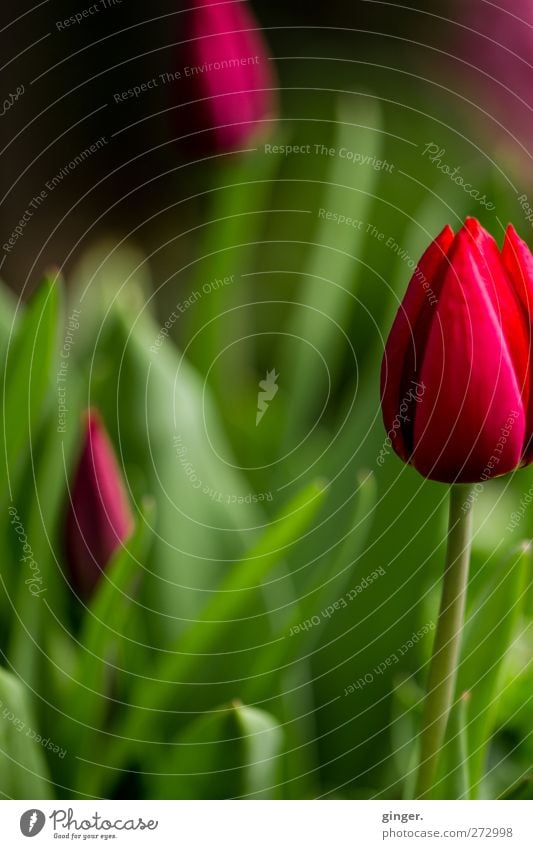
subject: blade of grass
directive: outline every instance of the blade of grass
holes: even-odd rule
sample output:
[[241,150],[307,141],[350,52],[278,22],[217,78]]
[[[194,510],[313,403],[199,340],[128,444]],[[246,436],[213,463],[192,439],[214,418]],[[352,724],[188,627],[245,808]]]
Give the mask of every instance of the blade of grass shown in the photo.
[[[125,632],[135,618],[142,614],[135,599],[142,577],[143,567],[151,540],[150,527],[154,512],[152,503],[145,501],[143,514],[139,516],[134,533],[124,546],[118,549],[108,566],[86,610],[80,635],[76,676],[79,685],[75,687],[77,694],[72,693],[69,699],[70,705],[76,704],[77,750],[79,758],[89,757],[94,744],[95,735],[105,723],[107,716],[114,705],[113,694],[117,692],[117,679],[121,674],[121,665],[124,661]],[[79,786],[83,788],[83,761],[79,760]]]
[[262,711],[235,702],[199,717],[186,725],[169,746],[165,746],[157,762],[157,774],[151,776],[148,785],[151,798],[194,799],[267,798],[272,798],[278,777],[282,735],[279,725],[272,716]]
[[[133,688],[131,699],[132,706],[126,716],[121,716],[116,726],[114,740],[98,755],[115,769],[120,769],[150,735],[156,722],[160,732],[165,719],[164,714],[173,714],[174,728],[179,724],[179,707],[187,691],[187,677],[196,664],[201,663],[201,656],[214,650],[222,638],[223,632],[236,619],[247,612],[261,589],[263,579],[277,564],[287,549],[294,545],[309,526],[324,500],[327,488],[321,479],[309,485],[284,507],[249,553],[229,571],[218,592],[213,596],[200,617],[176,643],[173,651],[165,654],[151,666]],[[95,791],[101,791],[100,779],[95,777]],[[104,784],[114,777],[108,773],[102,777]]]
[[331,558],[331,564],[323,582],[295,603],[295,611],[282,633],[278,632],[274,641],[265,647],[251,673],[248,685],[245,689],[245,697],[249,702],[268,697],[272,689],[272,675],[279,673],[281,665],[286,667],[310,653],[320,640],[329,621],[328,617],[320,616],[319,623],[303,631],[300,626],[307,621],[312,622],[314,616],[331,606],[343,595],[347,583],[353,576],[353,567],[360,557],[371,528],[371,518],[377,496],[376,483],[373,474],[361,472],[358,476],[358,484],[351,528],[337,554]]
[[443,752],[437,780],[434,787],[433,798],[458,800],[469,798],[470,786],[468,747],[468,711],[469,693],[465,692],[457,700],[453,706],[449,716],[447,738]]
[[244,770],[241,794],[252,799],[265,799],[274,798],[276,793],[275,786],[279,778],[279,762],[282,745],[283,735],[281,727],[271,715],[264,711],[243,705],[235,704],[233,709],[235,718],[242,737]]
[[[193,362],[205,376],[221,351],[233,338],[245,336],[247,332],[239,332],[239,325],[242,321],[237,310],[231,314],[231,338],[227,331],[228,323],[220,318],[220,314],[246,300],[243,296],[241,273],[246,270],[267,215],[263,208],[271,191],[272,181],[279,164],[277,157],[265,155],[262,150],[246,152],[230,162],[226,161],[216,173],[216,182],[201,250],[202,258],[198,266],[196,288],[201,291],[202,285],[215,279],[234,278],[231,285],[214,289],[195,306],[195,327],[202,330],[201,343],[192,350]],[[237,380],[247,359],[241,344],[238,349],[229,349],[230,360],[225,360],[223,369],[215,365],[211,372],[211,383],[220,401],[224,402],[228,370],[234,375],[232,379]]]
[[6,482],[0,493],[0,536],[3,550],[12,554],[6,558],[1,572],[2,588],[0,592],[0,617],[4,629],[9,621],[8,599],[14,596],[17,577],[14,564],[18,564],[20,557],[19,545],[10,527],[7,513],[9,502],[16,511],[23,508],[20,501],[25,495],[20,489],[22,475],[27,466],[28,457],[42,420],[47,402],[51,400],[52,378],[56,358],[58,325],[61,300],[57,276],[49,275],[42,282],[19,323],[16,334],[5,355],[2,392],[2,412],[3,422],[0,455],[0,479]]
[[66,477],[72,464],[79,439],[79,414],[81,407],[81,389],[78,376],[71,363],[68,403],[69,413],[63,432],[58,429],[57,410],[52,410],[39,434],[35,448],[31,446],[31,460],[23,490],[17,499],[21,505],[21,520],[25,528],[39,582],[36,593],[30,592],[30,580],[33,573],[25,563],[21,563],[17,583],[14,618],[9,642],[8,655],[15,670],[22,676],[29,686],[39,691],[50,674],[49,661],[46,643],[50,630],[57,627],[49,609],[62,620],[66,609],[66,588],[61,572],[61,558],[63,543],[61,521],[66,502]]
[[0,279],[0,357],[3,358],[11,337],[16,331],[16,327],[19,320],[23,313],[23,308],[21,304],[17,304],[16,298],[3,282]]
[[497,696],[500,676],[507,652],[514,636],[524,603],[528,577],[531,569],[532,555],[530,544],[524,543],[507,558],[485,587],[465,629],[461,662],[459,666],[457,692],[470,692],[468,734],[469,766],[472,798],[476,798],[479,792],[488,746],[493,729],[493,719],[497,705]]
[[[358,256],[362,248],[364,229],[346,225],[331,219],[331,215],[344,215],[355,221],[367,222],[369,207],[378,173],[371,167],[354,167],[353,161],[340,155],[341,150],[352,150],[354,131],[353,101],[344,98],[339,104],[337,133],[335,143],[336,154],[332,158],[320,211],[320,222],[303,276],[302,289],[298,299],[302,305],[294,310],[288,329],[291,350],[285,354],[285,359],[293,363],[287,378],[286,394],[291,400],[287,429],[287,442],[291,445],[295,435],[305,432],[308,422],[313,420],[322,393],[317,387],[317,381],[324,380],[317,368],[317,350],[324,359],[330,373],[335,373],[344,343],[341,329],[346,328],[355,302],[353,297],[358,277]],[[365,151],[371,157],[377,157],[381,146],[380,117],[376,107],[366,100],[355,116],[359,133],[366,140]],[[304,340],[306,344],[300,344],[295,354],[293,347],[293,338]],[[331,275],[334,263],[334,280]]]
[[[152,616],[150,622],[151,640],[158,648],[167,649],[198,615],[212,593],[216,591],[222,574],[246,551],[254,537],[253,529],[264,524],[260,503],[246,503],[244,497],[250,490],[250,484],[227,459],[231,454],[210,394],[198,374],[166,338],[160,350],[149,352],[159,334],[159,327],[145,314],[137,316],[118,308],[112,311],[102,330],[101,352],[106,362],[99,379],[91,382],[95,399],[118,446],[128,482],[143,476],[143,491],[152,493],[157,500],[157,526],[143,593],[146,606],[161,614]],[[208,444],[206,438],[206,420],[210,438],[224,456],[224,461]],[[142,392],[131,392],[131,386],[144,387]],[[158,412],[147,416],[147,410]]]
[[51,274],[44,278],[20,323],[12,345],[8,349],[4,365],[2,450],[0,454],[0,476],[9,481],[11,495],[13,486],[28,451],[28,446],[35,437],[36,429],[42,418],[43,407],[51,389],[53,368],[56,360],[60,298],[60,284],[57,275]]
[[0,792],[8,798],[19,799],[46,799],[53,798],[52,788],[50,784],[41,739],[32,716],[25,686],[13,675],[0,667]]

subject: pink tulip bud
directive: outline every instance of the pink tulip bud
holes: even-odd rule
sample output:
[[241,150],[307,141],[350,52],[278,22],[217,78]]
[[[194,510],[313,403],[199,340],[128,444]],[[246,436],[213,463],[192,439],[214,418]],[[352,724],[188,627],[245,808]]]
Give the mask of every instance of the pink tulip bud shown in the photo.
[[265,131],[268,120],[275,115],[277,95],[275,77],[267,47],[257,23],[245,0],[189,0],[190,9],[180,16],[180,42],[175,49],[174,68],[179,77],[175,84],[179,107],[175,111],[178,134],[182,146],[204,154],[219,153],[244,147],[257,135]]
[[[460,0],[457,5],[458,16],[461,26],[450,31],[453,42],[448,45],[449,52],[458,51],[463,62],[460,66],[461,79],[475,85],[466,94],[476,101],[480,108],[479,115],[485,112],[499,122],[501,135],[509,142],[514,135],[528,149],[532,139],[531,111],[533,104],[533,92],[531,84],[531,57],[533,46],[533,5],[530,0],[507,0],[499,3],[482,0]],[[498,129],[497,124],[491,124],[491,132]],[[469,115],[476,114],[469,104]]]
[[89,409],[85,414],[85,437],[70,493],[71,498],[66,523],[66,546],[67,564],[75,586],[85,598],[91,594],[108,562],[115,551],[130,535],[134,526],[133,518],[118,464],[111,444],[98,413]]

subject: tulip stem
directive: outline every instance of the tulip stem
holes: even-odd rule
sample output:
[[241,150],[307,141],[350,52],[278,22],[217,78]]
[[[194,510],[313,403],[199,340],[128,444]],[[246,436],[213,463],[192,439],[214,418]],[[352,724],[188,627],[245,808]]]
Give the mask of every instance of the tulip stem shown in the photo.
[[454,484],[450,489],[449,521],[446,560],[438,622],[430,666],[427,691],[423,714],[415,798],[431,798],[431,790],[435,780],[440,753],[444,744],[447,724],[454,697],[464,617],[469,568],[472,527],[472,501],[470,488]]

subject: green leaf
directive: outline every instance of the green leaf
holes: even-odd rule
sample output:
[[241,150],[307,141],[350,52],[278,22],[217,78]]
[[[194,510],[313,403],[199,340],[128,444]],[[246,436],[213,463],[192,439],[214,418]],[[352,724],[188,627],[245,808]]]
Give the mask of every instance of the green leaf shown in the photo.
[[133,491],[149,492],[156,500],[156,533],[143,592],[146,605],[157,613],[149,620],[153,644],[166,650],[199,614],[233,562],[246,550],[264,520],[260,503],[252,498],[248,481],[234,468],[217,412],[202,380],[167,337],[157,349],[160,328],[147,315],[133,316],[121,309],[113,309],[103,327],[96,368],[98,376],[92,383],[92,397],[102,413],[116,445],[120,446],[122,462],[128,484]]
[[[308,252],[308,261],[303,273],[302,288],[288,328],[287,344],[291,347],[285,351],[284,358],[292,363],[285,392],[291,400],[288,424],[288,442],[306,430],[308,422],[313,420],[317,405],[327,390],[325,383],[324,362],[329,373],[336,374],[342,353],[350,354],[343,332],[347,330],[351,314],[356,303],[355,292],[361,269],[359,258],[365,233],[363,229],[337,221],[340,215],[361,222],[368,222],[368,213],[378,172],[370,167],[356,168],[350,158],[340,156],[339,151],[353,149],[354,127],[358,134],[358,143],[369,157],[378,157],[381,145],[378,108],[365,100],[356,108],[356,101],[346,98],[340,101],[337,118],[336,155],[332,156],[320,208],[322,212],[318,228]],[[294,350],[294,339],[298,340],[298,347]]]
[[531,711],[531,695],[533,691],[533,622],[529,616],[524,616],[520,622],[517,637],[514,641],[506,658],[505,667],[502,671],[501,685],[498,694],[497,712],[495,718],[496,727],[507,726],[524,741],[528,740],[531,727],[530,715]]
[[250,702],[265,700],[283,720],[288,749],[285,764],[286,785],[291,799],[319,792],[312,786],[313,770],[317,768],[316,735],[313,713],[313,676],[310,662],[315,648],[324,638],[330,619],[341,606],[351,604],[346,588],[349,582],[356,584],[355,572],[370,531],[377,490],[373,474],[360,472],[354,492],[355,505],[349,529],[328,554],[328,561],[325,568],[316,567],[319,579],[309,591],[303,592],[291,603],[289,621],[286,616],[280,621],[272,639],[267,641],[260,651],[243,686],[243,699]]
[[58,278],[50,274],[42,282],[19,323],[16,334],[6,353],[3,373],[2,412],[3,424],[0,451],[0,480],[5,482],[0,495],[0,537],[3,549],[6,553],[0,576],[3,585],[0,591],[0,619],[4,627],[9,619],[8,599],[13,597],[16,585],[20,547],[8,523],[7,510],[10,500],[17,511],[22,511],[22,501],[27,495],[21,488],[21,479],[43,418],[47,402],[51,400],[52,380],[56,358],[58,325],[60,306],[60,295]]
[[474,798],[478,796],[489,741],[494,729],[493,722],[497,705],[500,677],[507,653],[512,642],[524,602],[528,577],[531,567],[532,557],[530,544],[523,544],[491,575],[466,624],[458,676],[457,693],[468,691],[470,695],[468,710],[468,742],[471,794]]
[[398,677],[394,682],[391,704],[391,720],[390,733],[395,776],[398,780],[402,789],[402,798],[407,799],[413,798],[416,774],[417,758],[418,728],[422,710],[424,694],[413,677]]
[[[274,568],[290,547],[296,543],[309,526],[323,502],[326,491],[324,482],[318,481],[308,486],[286,505],[246,556],[230,569],[217,594],[213,596],[199,618],[182,636],[171,651],[165,653],[159,661],[154,662],[134,687],[131,698],[132,707],[127,717],[121,717],[115,732],[116,737],[100,756],[115,768],[120,768],[132,753],[139,750],[141,740],[148,742],[156,730],[160,737],[171,714],[176,728],[180,720],[180,713],[189,695],[188,679],[197,667],[203,663],[202,655],[208,660],[210,653],[216,652],[226,633],[240,617],[246,617],[261,591],[264,578]],[[114,776],[106,775],[103,780],[108,780]]]
[[281,750],[283,734],[279,725],[272,716],[264,711],[238,704],[234,708],[235,717],[242,736],[244,752],[243,763],[244,769],[242,795],[247,798],[264,799],[275,798],[276,792],[276,783],[279,779],[278,758]]
[[60,304],[60,285],[57,275],[51,274],[44,278],[20,323],[12,345],[8,348],[4,368],[3,415],[2,449],[0,456],[0,477],[8,478],[11,494],[22,464],[36,435],[36,430],[42,418],[44,404],[51,392],[53,368],[56,361],[58,328]]
[[[294,610],[288,623],[284,623],[282,628],[260,654],[245,689],[245,698],[250,701],[268,697],[273,691],[272,673],[277,674],[298,659],[298,663],[311,654],[314,646],[319,643],[331,616],[341,603],[349,603],[343,596],[349,580],[354,581],[354,567],[361,555],[371,527],[371,519],[377,495],[377,487],[372,473],[360,472],[357,481],[358,485],[354,494],[356,500],[350,529],[336,554],[332,555],[330,564],[320,584],[301,596],[292,606]],[[302,623],[311,622],[311,627],[302,629]],[[320,619],[315,625],[315,618]]]
[[[20,561],[16,581],[15,610],[9,644],[8,655],[13,666],[30,687],[39,691],[51,674],[47,646],[47,641],[51,632],[57,630],[59,621],[63,622],[67,608],[68,586],[62,571],[63,535],[63,520],[67,502],[67,481],[80,437],[79,416],[82,392],[78,375],[71,363],[68,390],[68,418],[59,431],[56,408],[49,414],[31,451],[31,463],[26,472],[24,492],[29,494],[18,498],[21,519],[37,570],[35,575],[25,562]],[[38,583],[30,584],[32,576],[37,577]]]
[[17,678],[5,670],[0,668],[0,793],[8,798],[19,799],[48,799],[53,797],[44,755],[45,750],[52,751],[56,743],[51,739],[42,739],[38,732],[30,710],[25,688]]
[[[69,696],[70,709],[76,724],[77,754],[80,759],[89,757],[94,747],[95,734],[104,726],[109,712],[114,706],[114,697],[119,691],[119,681],[126,671],[123,667],[128,640],[127,632],[142,614],[137,597],[151,538],[150,529],[154,514],[153,506],[150,501],[145,501],[143,513],[139,517],[133,535],[116,552],[107,567],[86,609],[79,639],[78,660],[75,675],[76,682]],[[80,760],[79,786],[83,787],[83,773],[86,765]],[[135,647],[138,662],[142,647]]]
[[109,239],[99,241],[83,254],[69,277],[69,297],[71,308],[79,309],[81,316],[76,334],[73,354],[80,364],[98,354],[95,344],[105,323],[108,312],[119,304],[134,316],[143,309],[153,290],[150,268],[145,255],[135,246],[129,242],[116,242]]
[[533,775],[527,775],[516,782],[502,795],[498,798],[502,800],[533,800]]
[[149,786],[151,798],[192,799],[224,799],[235,798],[262,799],[275,798],[277,783],[279,779],[282,731],[275,719],[266,712],[234,702],[230,705],[202,716],[188,724],[174,740],[171,747],[166,746],[157,762],[159,774],[153,776]]
[[[203,330],[198,344],[192,347],[190,354],[192,361],[204,375],[211,369],[210,382],[220,402],[224,403],[228,369],[232,374],[233,381],[238,383],[238,376],[249,359],[241,341],[237,347],[230,348],[223,365],[217,359],[222,349],[232,341],[246,336],[248,325],[243,325],[243,312],[237,309],[240,303],[251,300],[249,291],[244,294],[245,282],[240,275],[246,270],[267,215],[264,207],[272,188],[275,172],[279,167],[278,157],[266,155],[261,149],[241,154],[234,158],[225,160],[216,172],[209,213],[205,218],[205,231],[198,254],[201,258],[195,271],[196,283],[192,288],[201,291],[203,285],[217,279],[232,278],[231,284],[211,291],[207,297],[202,297],[195,306],[194,325]],[[221,314],[228,310],[233,310],[230,321]]]
[[446,742],[440,758],[438,777],[433,788],[433,798],[458,800],[469,798],[470,786],[468,739],[468,722],[469,718],[468,709],[470,697],[469,693],[465,692],[458,698],[453,706],[449,716]]
[[10,290],[5,285],[1,280],[0,282],[0,357],[3,358],[11,337],[15,330],[19,319],[23,312],[23,308],[21,304],[17,304],[17,300]]
[[191,627],[179,641],[170,657],[164,657],[151,686],[147,688],[144,680],[136,695],[140,704],[151,710],[156,710],[158,705],[175,701],[175,688],[191,665],[198,662],[198,655],[209,651],[220,640],[222,629],[241,615],[246,615],[252,597],[260,591],[262,580],[286,553],[286,549],[298,542],[299,537],[309,525],[323,501],[326,490],[323,481],[318,481],[308,486],[286,506],[247,555],[230,570],[219,591],[205,608],[200,621]]

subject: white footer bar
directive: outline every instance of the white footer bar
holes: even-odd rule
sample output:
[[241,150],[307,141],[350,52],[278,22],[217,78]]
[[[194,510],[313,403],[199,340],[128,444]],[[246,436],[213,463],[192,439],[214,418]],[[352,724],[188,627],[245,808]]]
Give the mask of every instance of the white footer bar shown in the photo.
[[313,801],[119,801],[45,802],[0,801],[0,845],[10,848],[20,846],[44,847],[70,844],[125,847],[182,847],[188,849],[234,849],[245,847],[252,849],[351,849],[372,849],[376,847],[455,847],[488,846],[494,849],[531,849],[533,842],[531,822],[533,802],[481,801],[477,802]]

